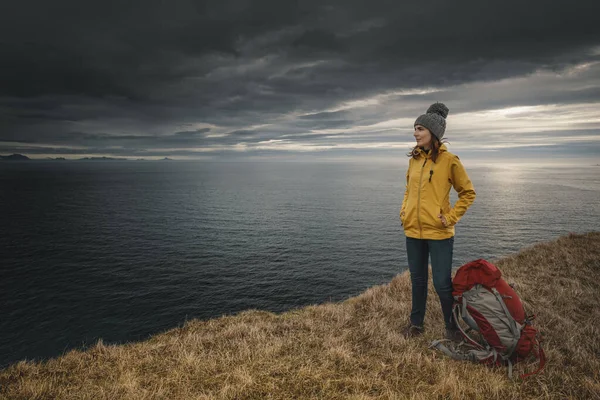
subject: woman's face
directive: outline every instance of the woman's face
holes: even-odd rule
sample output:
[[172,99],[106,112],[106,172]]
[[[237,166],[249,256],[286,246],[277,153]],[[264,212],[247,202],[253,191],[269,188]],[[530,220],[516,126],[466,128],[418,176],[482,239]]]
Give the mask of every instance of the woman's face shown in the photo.
[[422,147],[426,149],[429,149],[431,144],[432,136],[431,132],[426,128],[421,125],[415,125],[414,130],[414,136],[416,140],[417,144],[417,146]]

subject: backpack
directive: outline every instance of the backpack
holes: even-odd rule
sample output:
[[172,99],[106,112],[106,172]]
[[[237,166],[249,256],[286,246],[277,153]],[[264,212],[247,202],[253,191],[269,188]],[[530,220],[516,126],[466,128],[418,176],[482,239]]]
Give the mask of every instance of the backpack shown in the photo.
[[[514,363],[533,357],[539,361],[539,367],[536,371],[520,376],[524,378],[541,371],[545,363],[545,356],[538,331],[532,324],[535,315],[526,317],[521,301],[514,289],[501,278],[501,272],[497,267],[483,259],[479,259],[460,266],[453,280],[453,294],[455,301],[453,309],[453,316],[463,337],[462,343],[452,349],[442,344],[445,340],[435,340],[430,347],[438,349],[454,359],[478,362],[492,366],[508,365],[508,374],[512,379],[512,367]],[[460,323],[461,319],[467,326],[466,330]],[[475,339],[472,332],[476,332],[479,340]]]

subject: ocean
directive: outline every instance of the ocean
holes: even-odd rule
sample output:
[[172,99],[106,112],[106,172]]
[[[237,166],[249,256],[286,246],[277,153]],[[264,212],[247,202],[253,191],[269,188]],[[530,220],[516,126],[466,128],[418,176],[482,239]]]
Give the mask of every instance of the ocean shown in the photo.
[[[106,343],[133,342],[181,325],[191,319],[205,319],[252,309],[280,312],[312,304],[344,300],[374,285],[385,284],[406,268],[405,241],[398,214],[404,192],[406,160],[395,162],[309,162],[107,161],[29,161],[0,163],[0,368],[23,359],[43,360],[102,340]],[[600,167],[590,165],[545,167],[506,165],[471,166],[464,163],[477,191],[477,199],[455,230],[454,268],[476,258],[494,260],[567,233],[600,230]]]

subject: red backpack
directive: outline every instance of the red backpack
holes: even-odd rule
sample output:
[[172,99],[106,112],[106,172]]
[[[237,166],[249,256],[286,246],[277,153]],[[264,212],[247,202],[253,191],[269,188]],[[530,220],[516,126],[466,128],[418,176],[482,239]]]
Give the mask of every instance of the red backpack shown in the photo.
[[[545,356],[540,343],[539,332],[532,324],[533,316],[526,317],[521,300],[512,287],[501,278],[501,272],[497,267],[482,259],[467,263],[459,268],[453,280],[455,304],[453,310],[454,318],[464,338],[463,342],[455,348],[450,349],[442,344],[443,340],[434,341],[431,345],[455,359],[475,361],[490,365],[508,365],[510,378],[512,375],[512,364],[533,357],[539,361],[539,368],[534,372],[522,375],[521,378],[537,373],[545,366]],[[470,332],[478,332],[480,340],[474,339]],[[460,322],[461,318],[467,326],[466,330]]]

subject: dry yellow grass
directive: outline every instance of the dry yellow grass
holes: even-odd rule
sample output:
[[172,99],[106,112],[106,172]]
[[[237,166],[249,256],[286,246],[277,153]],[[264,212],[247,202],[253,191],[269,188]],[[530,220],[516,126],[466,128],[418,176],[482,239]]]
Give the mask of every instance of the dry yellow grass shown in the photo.
[[[600,232],[581,235],[572,235],[525,249],[517,254],[495,262],[509,282],[515,283],[528,311],[538,312],[536,324],[544,334],[548,362],[544,372],[524,380],[508,380],[505,368],[490,369],[484,366],[452,360],[427,347],[431,340],[443,337],[443,326],[437,296],[431,294],[426,323],[428,330],[424,337],[407,341],[399,333],[406,321],[410,306],[410,282],[407,274],[398,275],[389,284],[371,288],[359,296],[340,303],[307,307],[280,314],[256,311],[204,321],[191,321],[184,326],[156,336],[144,342],[113,346],[100,343],[85,352],[74,351],[43,363],[19,362],[0,372],[0,399],[356,399],[547,399],[600,399]],[[517,373],[536,366],[517,364]]]

